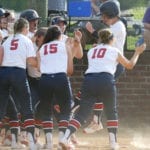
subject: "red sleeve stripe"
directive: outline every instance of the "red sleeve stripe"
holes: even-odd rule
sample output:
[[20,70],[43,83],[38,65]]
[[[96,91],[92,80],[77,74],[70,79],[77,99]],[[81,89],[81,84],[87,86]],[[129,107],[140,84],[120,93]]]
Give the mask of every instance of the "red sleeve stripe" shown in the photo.
[[35,122],[34,119],[28,119],[24,121],[24,125],[23,125],[25,128],[34,126]]
[[94,110],[103,110],[104,108],[104,107],[103,103],[95,103],[94,106]]
[[43,121],[42,123],[43,129],[53,129],[53,122],[51,121]]
[[15,127],[19,127],[20,125],[19,121],[10,121],[9,124],[11,128]]
[[118,128],[118,120],[108,120],[107,123],[107,128]]
[[73,119],[69,122],[69,126],[72,126],[77,129],[80,128],[81,125],[80,122],[74,119]]

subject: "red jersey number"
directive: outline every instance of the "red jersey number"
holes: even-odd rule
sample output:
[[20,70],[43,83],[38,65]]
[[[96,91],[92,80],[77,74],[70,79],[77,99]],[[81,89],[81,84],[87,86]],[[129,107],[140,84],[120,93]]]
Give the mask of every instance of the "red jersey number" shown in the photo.
[[45,45],[44,50],[44,55],[46,55],[50,53],[56,53],[57,51],[57,44],[51,44],[48,49],[48,45]]
[[19,39],[16,39],[11,41],[11,45],[10,50],[17,50],[18,46],[18,43]]
[[99,49],[94,49],[94,52],[92,56],[92,59],[97,58],[103,58],[105,54],[106,50],[106,48],[103,48]]

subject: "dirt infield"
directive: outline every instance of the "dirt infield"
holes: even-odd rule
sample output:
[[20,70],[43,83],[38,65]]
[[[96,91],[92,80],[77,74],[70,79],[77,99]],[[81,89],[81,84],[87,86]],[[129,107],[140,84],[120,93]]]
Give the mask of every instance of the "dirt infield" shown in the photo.
[[[150,150],[150,143],[149,141],[150,137],[149,133],[150,129],[150,127],[144,126],[140,126],[142,127],[137,127],[133,129],[126,127],[121,127],[118,132],[118,142],[120,146],[120,149],[118,150]],[[78,150],[110,150],[109,145],[108,138],[108,134],[106,128],[93,134],[86,134],[82,133],[82,129],[79,130],[76,134],[78,138],[79,142],[79,146],[78,144],[75,149]],[[57,145],[58,141],[57,136],[57,130],[54,130],[54,149],[52,150],[57,150]],[[8,147],[0,147],[0,150],[10,150],[10,148]],[[41,138],[41,142],[45,141],[43,140],[45,139]]]

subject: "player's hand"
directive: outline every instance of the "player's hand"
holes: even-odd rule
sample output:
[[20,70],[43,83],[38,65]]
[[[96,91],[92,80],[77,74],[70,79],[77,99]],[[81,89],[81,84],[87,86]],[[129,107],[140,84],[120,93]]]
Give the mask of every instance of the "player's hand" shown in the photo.
[[87,22],[85,26],[87,30],[91,33],[93,33],[95,31],[91,22]]
[[144,42],[143,44],[135,48],[136,52],[140,54],[143,53],[146,48],[146,44]]
[[74,33],[74,39],[79,42],[80,42],[82,37],[82,33],[78,30],[75,30]]
[[94,47],[95,47],[99,44],[95,43],[91,46]]
[[74,45],[74,39],[72,37],[68,37],[70,38],[67,38],[66,45],[68,48],[72,49],[72,48]]

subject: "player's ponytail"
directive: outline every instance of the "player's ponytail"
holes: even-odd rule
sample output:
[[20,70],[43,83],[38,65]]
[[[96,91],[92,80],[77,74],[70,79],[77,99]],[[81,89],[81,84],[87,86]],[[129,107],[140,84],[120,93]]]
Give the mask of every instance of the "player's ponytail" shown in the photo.
[[104,29],[100,30],[98,35],[99,37],[99,42],[105,44],[109,44],[109,43],[114,37],[113,33],[109,30],[111,29]]
[[60,37],[61,33],[61,31],[59,27],[55,25],[53,26],[52,26],[48,29],[43,41],[43,44],[56,40]]
[[14,35],[17,33],[21,33],[24,27],[29,27],[29,24],[27,20],[23,18],[21,18],[17,20],[14,25]]

